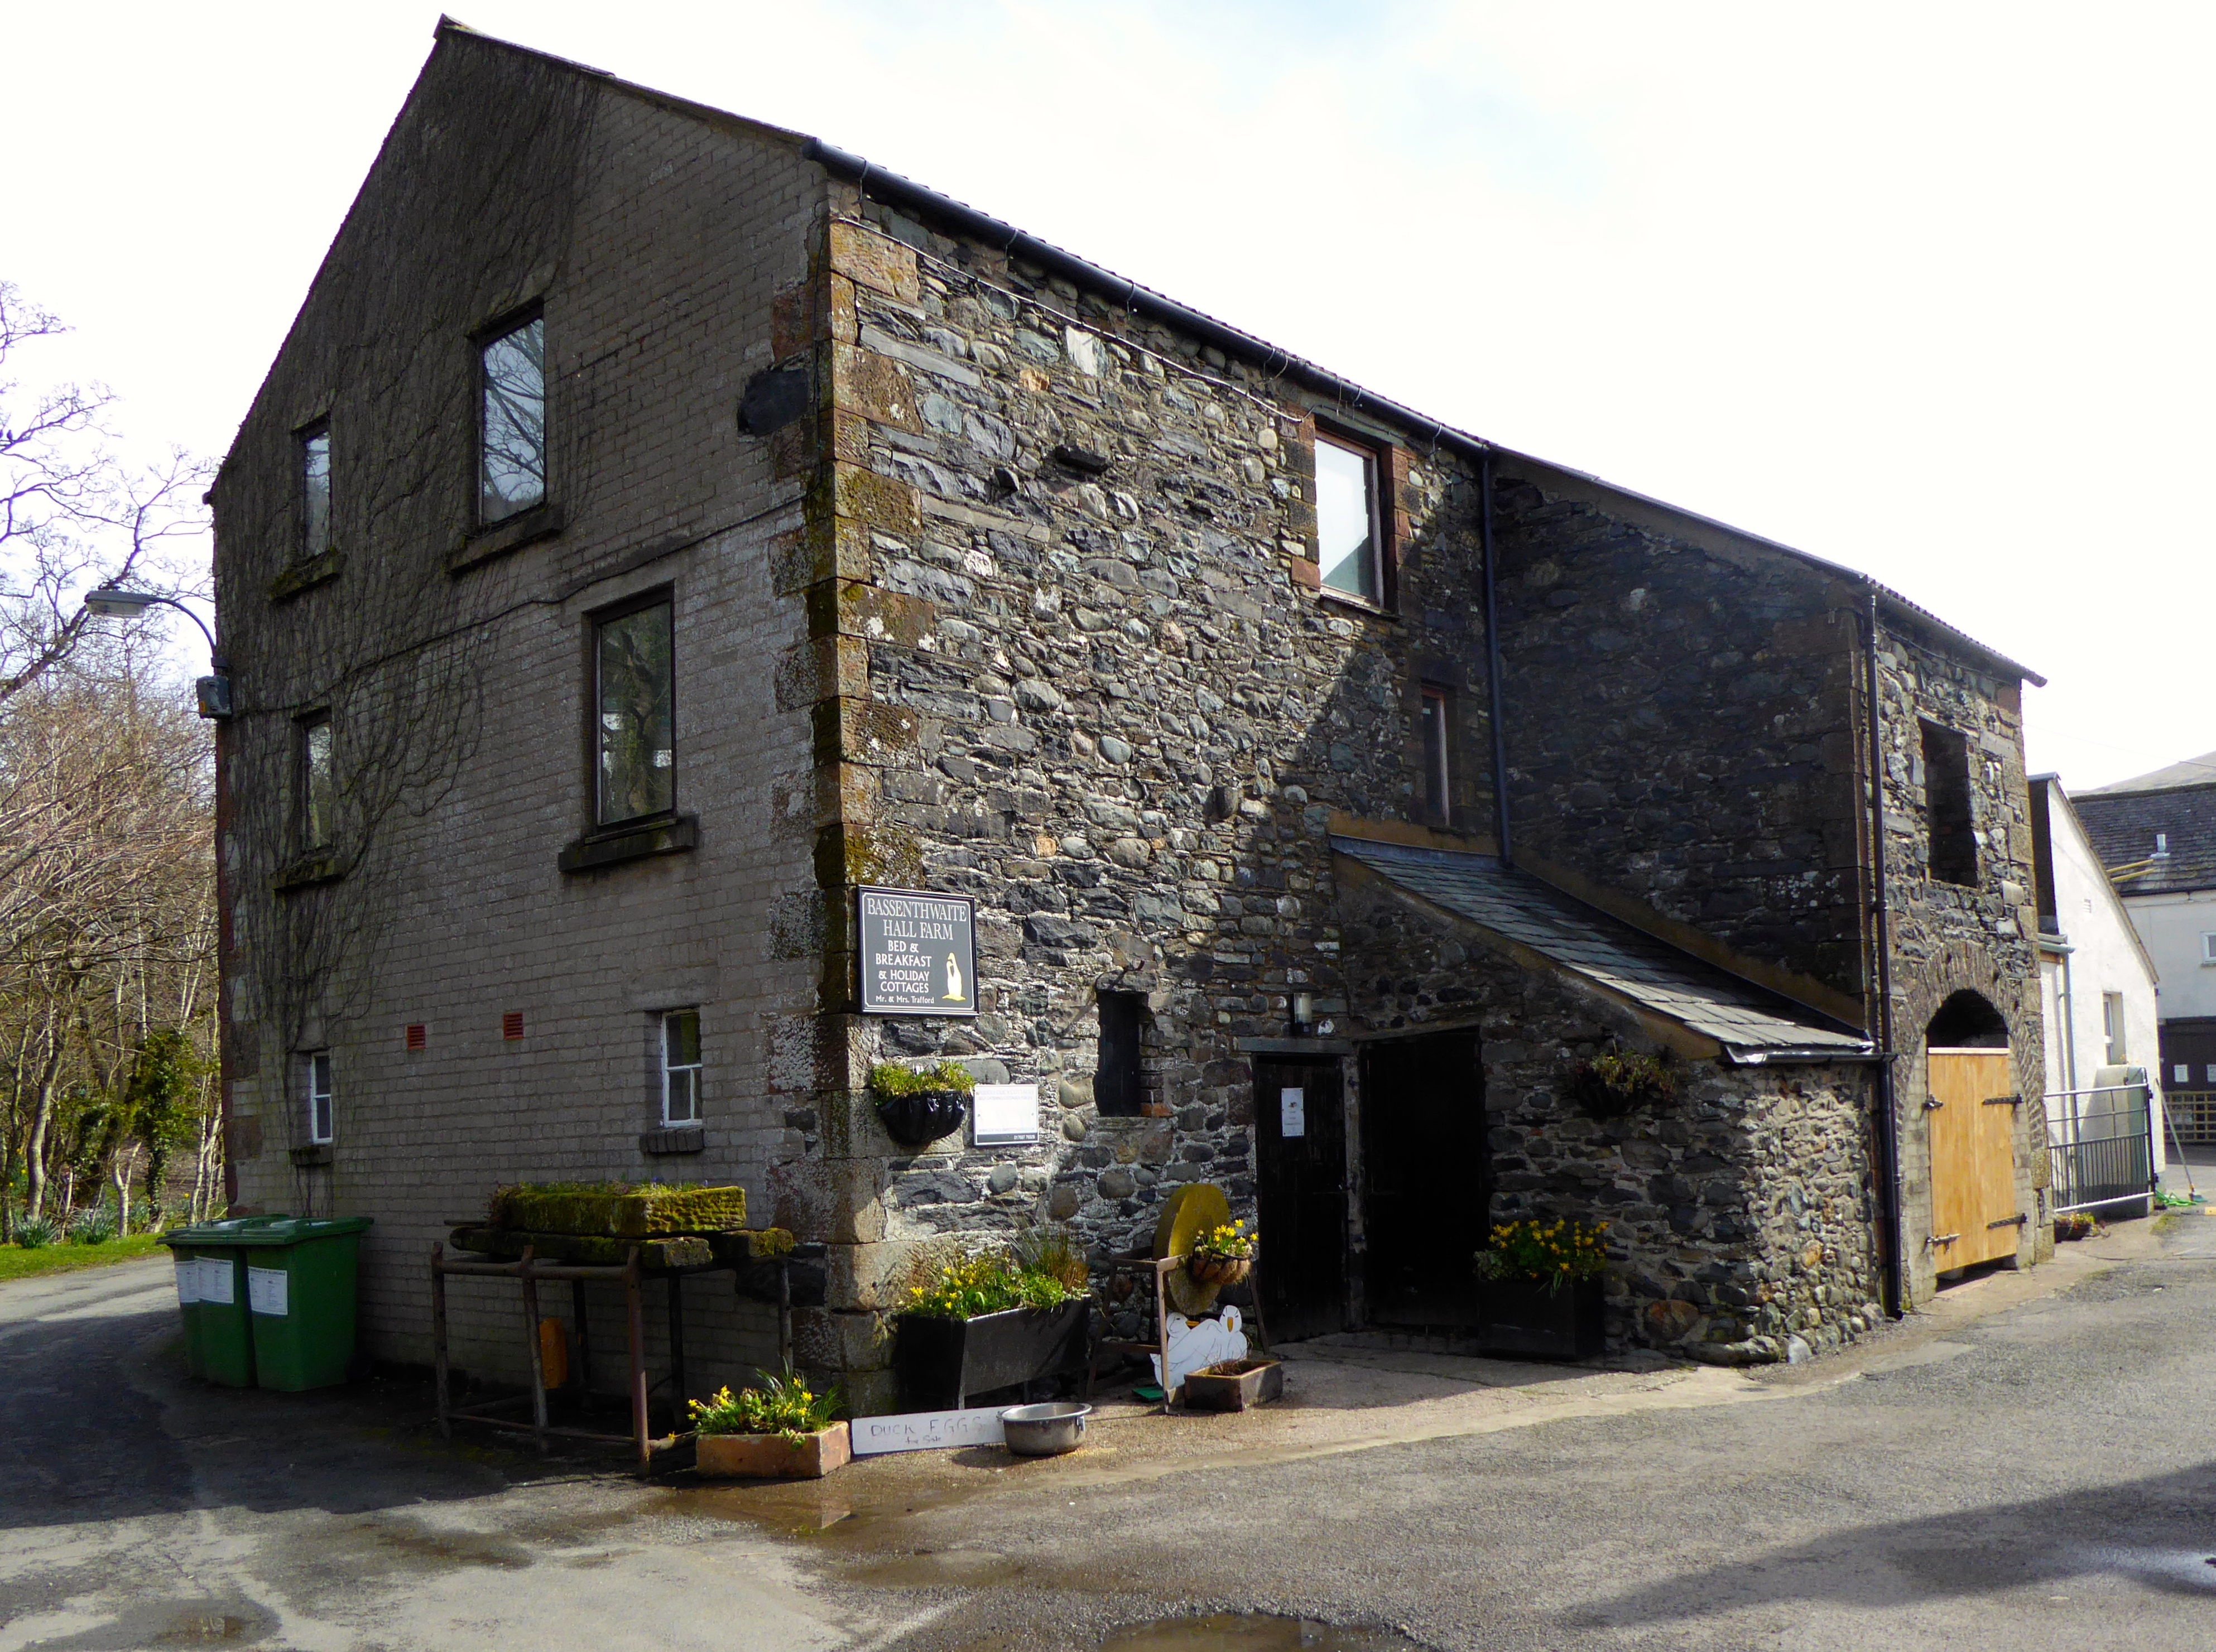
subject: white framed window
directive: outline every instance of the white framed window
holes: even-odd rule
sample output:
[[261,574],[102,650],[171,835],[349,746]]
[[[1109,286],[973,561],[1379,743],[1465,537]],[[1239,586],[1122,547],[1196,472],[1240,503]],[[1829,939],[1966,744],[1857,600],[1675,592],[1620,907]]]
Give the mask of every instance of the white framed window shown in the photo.
[[2190,1069],[2188,1064],[2174,1064],[2173,1068],[2173,1083],[2182,1085],[2188,1084]]
[[1385,583],[1378,491],[1379,464],[1376,451],[1319,433],[1315,439],[1315,513],[1320,580],[1325,588],[1375,604],[1384,602]]
[[331,1052],[323,1050],[303,1053],[302,1059],[305,1113],[308,1140],[314,1145],[329,1145],[334,1139],[334,1119]]
[[1450,765],[1452,703],[1447,689],[1425,685],[1421,691],[1421,734],[1424,764],[1424,806],[1425,820],[1436,825],[1450,825],[1452,814]]
[[2126,1035],[2124,999],[2121,992],[2103,992],[2102,998],[2103,1032],[2106,1047],[2106,1065],[2123,1065],[2127,1060],[2127,1043]]
[[2204,964],[2216,964],[2216,932],[2204,932],[2201,937],[2202,961]]
[[700,1053],[699,1013],[696,1008],[666,1012],[662,1018],[662,1121],[666,1127],[699,1123],[702,1119],[700,1085],[702,1064]]

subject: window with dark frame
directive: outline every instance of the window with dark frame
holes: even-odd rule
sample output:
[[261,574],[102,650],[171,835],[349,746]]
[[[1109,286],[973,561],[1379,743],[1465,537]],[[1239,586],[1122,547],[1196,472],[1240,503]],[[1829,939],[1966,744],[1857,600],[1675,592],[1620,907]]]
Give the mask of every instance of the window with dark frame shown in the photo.
[[303,1052],[302,1065],[305,1127],[308,1141],[313,1145],[329,1145],[334,1139],[332,1060],[329,1050]]
[[1382,605],[1385,590],[1379,495],[1379,454],[1372,449],[1319,432],[1315,439],[1315,500],[1319,574],[1323,588]]
[[1449,825],[1451,816],[1450,758],[1452,703],[1449,690],[1427,685],[1421,691],[1421,736],[1424,768],[1424,803],[1426,820],[1437,825]]
[[1959,732],[1926,722],[1920,725],[1930,843],[1929,875],[1939,881],[1974,887],[1979,880],[1978,857],[1973,825],[1967,739]]
[[321,556],[332,549],[330,440],[328,422],[321,422],[303,432],[300,438],[301,537],[298,556],[306,562]]
[[1139,1116],[1143,1111],[1144,1092],[1142,1063],[1143,1031],[1148,1014],[1144,993],[1104,990],[1099,992],[1099,1038],[1094,1089],[1095,1107],[1102,1116]]
[[309,852],[328,847],[335,837],[335,790],[332,720],[328,711],[301,719],[299,725],[299,848]]
[[485,342],[481,348],[481,418],[479,437],[479,523],[492,525],[545,501],[546,495],[545,390],[543,317],[535,316]]
[[700,1086],[702,1067],[698,1009],[668,1011],[662,1017],[662,1123],[666,1127],[697,1124],[702,1121]]
[[597,617],[594,622],[594,751],[595,823],[603,828],[674,811],[673,605],[666,592]]

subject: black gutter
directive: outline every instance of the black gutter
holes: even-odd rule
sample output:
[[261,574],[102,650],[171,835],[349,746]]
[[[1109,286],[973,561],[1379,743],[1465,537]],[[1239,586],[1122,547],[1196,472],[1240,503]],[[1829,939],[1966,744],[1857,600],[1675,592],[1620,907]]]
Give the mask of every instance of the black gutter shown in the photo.
[[1493,455],[1487,451],[1479,456],[1480,531],[1486,636],[1489,727],[1491,737],[1497,852],[1503,867],[1513,866],[1508,794],[1500,648],[1499,637],[1493,525]]
[[1877,995],[1871,1030],[1875,1041],[1877,1090],[1874,1168],[1880,1202],[1881,1263],[1890,1299],[1883,1306],[1896,1319],[1905,1314],[1908,1293],[1901,1249],[1901,1203],[1898,1170],[1899,1159],[1891,1015],[1890,933],[1887,886],[1881,671],[1879,664],[1879,593],[1872,590],[1868,603],[1867,693],[1873,842],[1872,870]]
[[866,197],[915,211],[1019,259],[1121,303],[1126,312],[1168,325],[1259,365],[1272,377],[1287,377],[1333,396],[1342,415],[1367,410],[1404,425],[1411,433],[1429,429],[1436,444],[1476,460],[1494,451],[1492,444],[1374,392],[1329,370],[1153,291],[920,183],[872,165],[864,158],[811,137],[803,148],[803,157],[859,184]]

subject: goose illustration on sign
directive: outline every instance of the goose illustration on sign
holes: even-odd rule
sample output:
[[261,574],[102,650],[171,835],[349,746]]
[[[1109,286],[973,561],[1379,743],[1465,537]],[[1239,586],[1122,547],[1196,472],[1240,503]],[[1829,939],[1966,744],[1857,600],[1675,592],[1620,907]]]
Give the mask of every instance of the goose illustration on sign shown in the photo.
[[865,887],[858,893],[860,935],[860,1002],[864,1014],[970,1016],[976,1015],[973,903],[969,897],[917,891]]

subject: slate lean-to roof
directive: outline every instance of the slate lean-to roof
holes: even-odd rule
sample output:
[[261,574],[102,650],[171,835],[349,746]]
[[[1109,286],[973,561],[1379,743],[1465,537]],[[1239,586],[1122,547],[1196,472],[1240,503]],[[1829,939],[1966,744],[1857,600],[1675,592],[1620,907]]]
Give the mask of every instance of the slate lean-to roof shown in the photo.
[[[2113,886],[2124,896],[2216,889],[2216,776],[2196,784],[2167,784],[2149,789],[2110,789],[2074,795],[2070,800],[2095,850],[2111,875]],[[2146,777],[2152,780],[2187,767],[2180,764]],[[2167,855],[2156,855],[2158,838],[2163,838]]]
[[1901,593],[1857,570],[1558,464],[1488,441],[1385,397],[1307,359],[1050,243],[970,206],[825,142],[627,82],[608,72],[484,34],[443,16],[435,33],[477,40],[566,67],[663,107],[716,121],[736,122],[763,134],[800,144],[803,157],[859,186],[865,197],[937,220],[1115,301],[1130,313],[1165,322],[1258,365],[1274,377],[1288,378],[1334,396],[1341,412],[1351,415],[1367,411],[1468,456],[1498,455],[1571,476],[1629,501],[1664,510],[1684,522],[1785,556],[1873,595],[1894,613],[1940,635],[1999,672],[2043,686],[2045,678],[1965,633]]
[[1331,846],[1413,895],[1539,955],[1566,973],[1717,1041],[1733,1059],[1751,1063],[1788,1057],[1823,1059],[1867,1056],[1874,1047],[1859,1034],[1633,929],[1490,856],[1431,850],[1334,836]]

